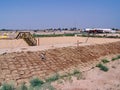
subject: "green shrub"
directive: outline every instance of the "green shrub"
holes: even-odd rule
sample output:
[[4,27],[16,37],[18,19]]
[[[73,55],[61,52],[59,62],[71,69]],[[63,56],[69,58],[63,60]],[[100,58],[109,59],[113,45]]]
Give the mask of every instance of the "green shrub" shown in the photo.
[[1,90],[15,90],[14,86],[6,83],[5,82],[2,86]]
[[99,69],[105,71],[106,73],[109,69],[105,66],[103,66]]
[[67,33],[69,34],[64,34],[64,36],[75,36],[74,32],[73,34],[71,33]]
[[117,60],[118,58],[117,57],[113,57],[112,60],[113,61]]
[[102,59],[102,60],[103,63],[107,63],[110,62],[106,59]]
[[28,90],[27,86],[23,83],[20,88],[20,90]]
[[55,75],[46,79],[46,82],[50,82],[58,80],[60,76],[58,75],[60,74],[55,74]]
[[44,82],[38,78],[35,78],[31,80],[30,83],[32,87],[41,86],[43,83],[44,85]]
[[95,66],[97,67],[101,67],[103,65],[100,63]]
[[100,68],[100,70],[107,72],[109,69],[105,66],[100,63],[101,64],[99,64],[95,66]]
[[80,74],[80,71],[76,70],[74,70],[73,75],[78,74]]
[[118,60],[120,58],[116,57],[114,57],[113,56],[112,61]]
[[44,35],[37,34],[33,34],[33,37],[54,37],[67,36],[74,36],[76,34],[72,33],[73,34],[69,33],[65,33],[67,34],[50,34],[46,35],[42,34]]
[[68,76],[69,75],[65,74],[59,77],[63,78]]
[[117,55],[117,57],[113,57],[112,60],[113,61],[120,59],[120,55]]
[[118,55],[117,58],[120,59],[120,55]]
[[73,75],[78,79],[76,80],[80,80],[82,77],[82,73],[80,71],[76,70],[74,70]]

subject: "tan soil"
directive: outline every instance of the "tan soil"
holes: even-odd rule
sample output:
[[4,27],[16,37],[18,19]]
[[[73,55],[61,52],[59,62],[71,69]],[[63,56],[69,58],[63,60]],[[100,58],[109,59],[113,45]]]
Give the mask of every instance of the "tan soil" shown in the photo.
[[[87,37],[45,37],[43,38],[39,38],[39,44],[38,46],[33,46],[35,47],[28,46],[26,42],[24,40],[20,39],[16,40],[17,39],[9,40],[0,40],[0,55],[1,53],[10,52],[8,53],[12,52],[16,52],[27,51],[33,51],[44,50],[57,48],[61,47],[76,46],[78,45],[77,42],[79,42],[79,47],[80,46],[91,45],[96,44],[100,44],[113,42],[120,41],[120,39],[116,39],[104,38],[92,38],[90,37],[86,43]],[[36,38],[37,39],[38,41],[38,38]]]
[[22,39],[15,39],[9,40],[1,39],[0,42],[0,49],[4,49],[9,48],[11,49],[19,47],[23,47],[28,46],[26,42]]
[[[42,45],[48,46],[46,45],[50,46],[48,45],[55,46],[59,44],[62,44],[60,45],[65,44],[76,45],[77,41],[79,41],[81,45],[81,43],[86,43],[87,37],[45,37],[43,38],[39,38],[39,42],[39,46],[44,46]],[[0,49],[8,48],[12,48],[27,47],[28,46],[26,42],[24,40],[20,39],[15,39],[11,40],[0,40]],[[104,38],[92,38],[90,36],[87,42],[87,44],[100,44],[112,42],[120,41],[120,39],[116,39]],[[36,38],[37,39],[38,41],[38,38]]]
[[[88,71],[82,73],[82,77],[84,77],[78,80],[76,77],[72,77],[72,79],[70,80],[65,81],[63,80],[59,80],[56,82],[52,83],[52,85],[56,88],[58,89],[56,90],[120,90],[120,60],[115,60],[117,61],[110,61],[109,63],[105,64],[109,69],[110,70],[106,72],[102,71],[98,68],[97,67],[93,69],[91,69]],[[59,83],[60,82],[62,83]]]
[[1,55],[0,56],[0,74],[1,72],[0,78],[0,82],[14,80],[18,83],[20,83],[24,81],[26,82],[31,78],[35,76],[42,78],[44,78],[54,73],[59,72],[59,73],[68,71],[72,71],[75,69],[73,68],[78,68],[82,71],[89,69],[93,66],[94,66],[99,62],[97,59],[103,56],[111,55],[120,53],[120,42],[112,42],[114,43],[109,43],[97,45],[93,45],[74,47],[68,47],[53,49],[44,51],[45,53],[46,51],[46,60],[41,60],[40,56],[43,51],[32,52],[29,51],[25,52],[9,53],[5,53]]
[[[68,83],[67,83],[63,85],[53,85],[59,89],[66,90],[120,90],[118,83],[120,83],[120,79],[119,74],[120,74],[119,69],[120,68],[119,64],[120,62],[116,61],[115,63],[110,63],[108,66],[111,70],[105,73],[96,68],[94,69],[90,69],[98,63],[100,59],[99,58],[110,55],[115,55],[120,53],[120,39],[114,39],[94,38],[89,38],[88,42],[86,44],[85,42],[87,38],[85,37],[51,37],[49,38],[40,38],[40,46],[31,47],[26,44],[23,39],[15,40],[0,40],[0,81],[1,83],[5,81],[9,83],[11,79],[17,82],[17,84],[24,82],[28,82],[31,78],[36,76],[43,79],[48,76],[57,72],[61,74],[65,72],[70,72],[77,68],[81,71],[91,70],[87,72],[86,71],[84,75],[86,79],[85,80],[81,80],[79,81],[75,79],[72,80],[74,80],[72,84]],[[40,56],[42,52],[46,52],[46,59],[45,61],[41,60]],[[77,46],[77,41],[79,41],[80,42],[79,47],[75,47]],[[116,67],[115,69],[113,68],[111,69],[111,65]],[[45,50],[46,51],[41,51],[41,50]],[[118,86],[118,88],[115,87]],[[110,78],[111,80],[108,79]]]
[[[86,41],[88,37],[46,37],[48,38],[44,37],[46,38],[39,38],[40,42],[40,45],[50,45],[63,44],[73,44],[77,43],[77,41],[81,42],[82,43],[86,43]],[[90,36],[87,43],[90,44],[100,44],[112,42],[120,41],[120,39],[116,39],[104,38],[92,38]]]

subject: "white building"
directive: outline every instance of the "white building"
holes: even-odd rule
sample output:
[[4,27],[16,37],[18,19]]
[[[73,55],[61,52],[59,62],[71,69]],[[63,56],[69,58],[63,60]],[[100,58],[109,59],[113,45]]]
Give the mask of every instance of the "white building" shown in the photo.
[[91,32],[104,33],[114,33],[117,32],[111,29],[109,29],[97,28],[86,28],[85,31],[87,32]]

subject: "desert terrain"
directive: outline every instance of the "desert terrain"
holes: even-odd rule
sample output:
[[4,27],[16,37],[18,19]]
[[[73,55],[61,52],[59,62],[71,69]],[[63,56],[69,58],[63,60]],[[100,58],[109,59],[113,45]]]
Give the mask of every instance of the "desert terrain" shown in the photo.
[[37,41],[39,41],[38,45],[33,47],[29,46],[28,45],[23,39],[16,39],[8,40],[10,39],[6,40],[0,40],[0,53],[9,52],[13,52],[28,51],[37,51],[41,50],[52,49],[61,47],[76,46],[92,45],[97,44],[101,44],[113,42],[120,41],[120,39],[104,38],[96,38],[88,37],[90,38],[86,37],[67,37],[63,36],[65,37],[50,37],[36,38]]
[[97,67],[93,68],[90,69],[84,72],[83,71],[80,79],[76,78],[76,76],[67,78],[68,79],[63,79],[63,80],[61,79],[56,82],[55,82],[51,84],[59,90],[120,90],[120,75],[119,77],[120,73],[119,69],[120,67],[120,60],[112,62],[106,64],[106,65],[109,69],[109,71],[107,72],[102,71],[98,68]]
[[[24,82],[27,84],[31,78],[36,77],[37,77],[43,80],[48,77],[56,73],[58,73],[61,75],[65,74],[63,73],[68,73],[76,69],[84,73],[83,74],[84,79],[76,80],[76,78],[72,77],[73,83],[65,82],[63,80],[63,84],[59,84],[53,83],[53,86],[58,90],[120,90],[119,83],[120,85],[120,80],[119,73],[120,75],[119,68],[120,68],[119,61],[109,62],[111,63],[105,64],[111,69],[107,72],[102,71],[95,67],[101,60],[103,58],[107,57],[111,58],[116,55],[120,54],[120,39],[101,38],[73,37],[44,37],[46,38],[42,38],[36,39],[40,41],[39,42],[38,46],[28,46],[24,40],[20,39],[16,40],[0,40],[0,74],[1,72],[0,79],[0,83],[14,81],[16,82],[16,86]],[[45,60],[42,60],[41,55],[44,51],[45,55]]]

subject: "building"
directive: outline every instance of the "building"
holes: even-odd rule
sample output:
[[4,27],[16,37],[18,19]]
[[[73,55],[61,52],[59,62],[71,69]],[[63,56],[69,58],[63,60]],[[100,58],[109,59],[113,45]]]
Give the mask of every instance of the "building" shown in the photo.
[[111,29],[107,29],[99,28],[87,28],[83,31],[91,33],[115,33],[116,31]]

